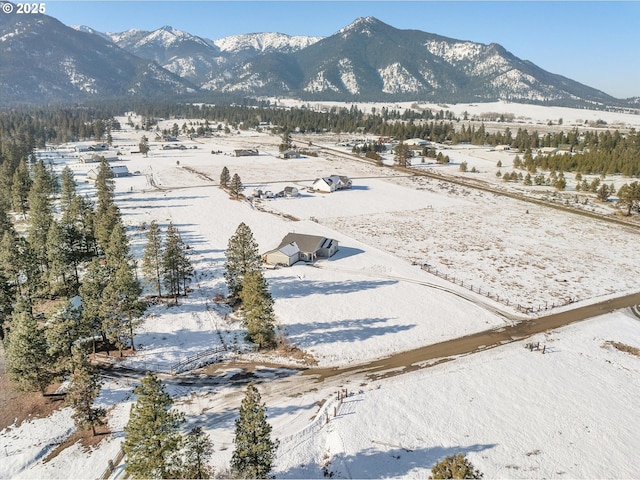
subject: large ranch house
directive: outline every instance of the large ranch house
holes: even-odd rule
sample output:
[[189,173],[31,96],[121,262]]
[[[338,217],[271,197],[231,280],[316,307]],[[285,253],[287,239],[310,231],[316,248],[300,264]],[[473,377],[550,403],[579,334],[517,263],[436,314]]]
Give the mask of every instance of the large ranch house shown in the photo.
[[270,265],[277,265],[290,266],[300,261],[314,261],[319,258],[329,258],[335,254],[338,250],[338,241],[327,237],[294,233],[289,233],[283,239],[277,248],[263,254],[263,261]]
[[350,178],[346,176],[332,175],[333,176],[323,177],[318,178],[313,182],[312,189],[315,191],[325,193],[330,193],[339,190],[348,189],[352,187],[352,182]]

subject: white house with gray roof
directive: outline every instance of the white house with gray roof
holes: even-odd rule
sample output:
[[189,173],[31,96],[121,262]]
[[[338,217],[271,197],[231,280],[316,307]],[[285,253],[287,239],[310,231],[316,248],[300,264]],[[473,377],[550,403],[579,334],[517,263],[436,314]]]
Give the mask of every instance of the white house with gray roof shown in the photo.
[[315,191],[326,193],[330,193],[339,190],[348,189],[352,187],[352,182],[350,178],[346,176],[332,175],[333,176],[317,178],[313,183],[312,188]]
[[305,261],[312,262],[320,258],[328,258],[334,255],[338,250],[338,243],[336,240],[321,236],[293,233],[289,233],[283,239],[277,248],[263,254],[263,261],[268,264],[273,265],[281,265],[290,266],[299,261]]

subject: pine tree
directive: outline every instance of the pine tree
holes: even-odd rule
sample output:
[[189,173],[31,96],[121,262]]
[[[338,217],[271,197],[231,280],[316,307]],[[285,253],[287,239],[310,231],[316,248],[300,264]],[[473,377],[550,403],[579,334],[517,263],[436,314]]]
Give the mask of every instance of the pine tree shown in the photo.
[[28,196],[31,186],[32,181],[30,177],[27,165],[25,160],[21,159],[17,169],[13,173],[12,187],[11,191],[12,197],[12,204],[13,210],[25,216],[28,209]]
[[220,175],[220,186],[223,188],[227,188],[231,180],[230,172],[229,171],[227,167],[225,165],[225,168],[224,166]]
[[131,349],[135,351],[134,336],[134,328],[140,322],[136,321],[145,312],[145,304],[139,298],[142,292],[139,282],[135,277],[134,268],[126,261],[122,261],[112,273],[102,295],[102,299],[100,307],[100,316],[102,320],[102,328],[108,340],[117,347],[121,356],[128,343]]
[[121,224],[121,215],[118,207],[114,204],[110,204],[102,214],[98,214],[99,209],[95,211],[94,231],[98,246],[102,252],[106,253],[110,243],[112,234],[119,224]]
[[92,254],[97,254],[95,227],[95,213],[93,209],[93,203],[88,199],[79,195],[75,195],[72,200],[71,207],[67,215],[63,215],[62,219],[63,227],[69,243],[72,247],[74,252],[74,263],[79,262],[82,258]]
[[60,174],[61,193],[60,194],[60,209],[62,212],[63,216],[68,214],[67,212],[71,209],[71,205],[76,194],[76,182],[73,176],[73,172],[67,164]]
[[158,297],[162,297],[162,266],[163,250],[161,233],[160,228],[154,219],[149,225],[146,237],[147,241],[144,247],[144,252],[142,260],[142,271],[144,276],[148,283],[156,285]]
[[279,442],[271,439],[271,427],[267,421],[266,408],[261,402],[261,397],[256,387],[251,383],[247,388],[245,396],[240,406],[239,417],[235,423],[236,427],[234,440],[235,448],[232,455],[231,466],[235,474],[242,478],[267,479],[274,461]]
[[50,226],[53,222],[53,206],[50,197],[52,193],[51,179],[49,174],[41,161],[36,164],[34,178],[28,197],[29,201],[29,215],[28,240],[35,253],[42,270],[44,272],[48,269],[47,246],[47,238]]
[[6,276],[2,268],[0,266],[0,341],[5,340],[6,331],[13,308],[13,302],[15,298],[15,287]]
[[213,445],[208,435],[203,431],[201,427],[194,427],[187,435],[184,443],[183,460],[183,467],[180,477],[187,479],[208,479],[213,477],[214,473],[213,468],[209,466],[208,461],[213,451]]
[[247,329],[247,336],[249,340],[258,345],[259,348],[272,348],[275,344],[275,331],[274,329],[275,317],[273,309],[273,300],[268,290],[267,284],[261,270],[255,270],[247,273],[244,277],[242,289],[240,295],[242,302],[244,313],[244,324]]
[[408,145],[401,142],[394,147],[394,159],[397,165],[402,167],[406,167],[411,166],[411,155],[412,153]]
[[141,154],[145,155],[145,157],[148,157],[148,153],[150,149],[148,142],[148,138],[145,136],[143,136],[140,143],[139,144],[139,150]]
[[446,457],[432,467],[431,474],[429,478],[437,480],[444,479],[479,479],[483,478],[483,474],[477,470],[463,454],[457,454]]
[[176,227],[171,222],[167,228],[164,252],[162,262],[162,268],[164,283],[170,294],[174,299],[177,304],[177,296],[181,295],[180,285],[182,281],[185,286],[184,291],[186,295],[186,279],[191,276],[193,270],[189,260],[185,252],[185,246]]
[[241,192],[244,188],[239,175],[237,173],[235,174],[234,174],[229,185],[229,189],[233,197],[233,198],[238,199],[240,195]]
[[104,424],[105,409],[93,406],[94,401],[101,389],[101,382],[92,365],[89,363],[85,349],[77,345],[73,347],[71,367],[72,372],[70,380],[71,384],[67,391],[65,400],[74,410],[72,417],[75,423],[78,428],[91,428],[92,436],[96,436],[96,427]]
[[180,436],[177,431],[183,420],[183,414],[171,410],[173,402],[158,378],[150,373],[143,378],[141,385],[133,391],[139,397],[131,409],[130,418],[124,429],[125,437],[123,447],[127,460],[125,468],[126,473],[133,478],[174,478],[180,469],[176,459],[180,449]]
[[82,317],[82,312],[80,307],[74,307],[71,301],[67,300],[51,317],[47,322],[45,332],[45,336],[48,346],[48,354],[51,359],[51,363],[57,374],[63,374],[68,373],[71,365],[73,351],[72,350],[73,345],[81,338],[90,335],[91,331],[89,326]]
[[[107,340],[103,327],[103,293],[107,287],[110,277],[108,268],[101,259],[95,258],[89,264],[79,289],[79,293],[82,299],[82,313],[83,321],[90,326],[93,336],[101,334],[105,343]],[[95,351],[95,340],[94,342],[94,353]]]
[[115,224],[114,217],[119,215],[115,206],[113,198],[113,193],[115,189],[115,185],[113,173],[106,160],[102,157],[98,170],[95,182],[97,202],[95,212],[95,233],[101,248],[105,250],[112,229]]
[[49,358],[47,354],[47,345],[43,330],[39,328],[31,310],[31,306],[28,299],[19,298],[12,316],[11,327],[6,340],[6,348],[7,370],[10,379],[17,384],[17,388],[22,391],[38,391],[44,393],[51,380],[51,373],[48,368],[49,364]]
[[107,265],[111,268],[112,271],[118,268],[121,263],[130,261],[130,250],[129,241],[127,237],[126,232],[121,220],[121,216],[118,216],[110,234],[108,243],[105,247],[105,253]]
[[46,253],[48,264],[48,276],[50,288],[50,293],[55,294],[62,290],[67,295],[76,293],[79,280],[77,270],[78,269],[74,269],[73,252],[71,246],[69,245],[60,225],[54,220],[50,225],[47,237]]
[[279,152],[284,152],[291,149],[293,145],[292,139],[291,136],[289,129],[286,129],[283,134],[282,138],[282,142],[279,146]]
[[230,295],[233,299],[238,298],[242,288],[242,284],[244,277],[248,272],[253,271],[260,270],[261,266],[261,260],[258,249],[258,246],[254,239],[253,234],[249,227],[242,222],[237,228],[235,234],[229,239],[226,254],[225,271],[224,276],[227,282]]

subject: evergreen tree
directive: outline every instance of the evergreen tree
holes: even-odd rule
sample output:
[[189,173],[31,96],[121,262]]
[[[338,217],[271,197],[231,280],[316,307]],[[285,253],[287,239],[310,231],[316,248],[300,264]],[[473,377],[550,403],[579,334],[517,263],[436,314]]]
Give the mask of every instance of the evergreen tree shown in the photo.
[[180,436],[177,431],[183,420],[183,414],[171,410],[173,402],[158,378],[150,373],[143,378],[141,385],[133,391],[139,397],[131,409],[130,418],[124,429],[125,435],[123,447],[127,460],[125,468],[126,473],[133,478],[174,478],[179,471],[179,466],[176,459],[180,449]]
[[627,216],[631,215],[632,209],[636,209],[640,208],[640,182],[636,181],[629,184],[625,184],[621,186],[618,192],[619,204],[627,209]]
[[282,136],[282,142],[279,146],[279,152],[284,152],[291,149],[293,145],[291,134],[289,129],[285,129],[285,130]]
[[91,428],[92,436],[96,436],[96,427],[104,424],[105,409],[93,406],[94,401],[101,389],[101,382],[93,367],[88,360],[86,352],[83,347],[77,345],[73,347],[71,367],[72,372],[70,380],[71,384],[67,391],[65,400],[74,410],[72,417],[75,423],[78,428]]
[[64,234],[60,225],[54,220],[50,225],[47,237],[46,252],[48,264],[48,276],[50,288],[50,292],[55,295],[60,291],[68,295],[76,293],[79,281],[77,269],[74,269],[74,264],[73,251],[71,247],[67,242],[68,238]]
[[275,331],[274,329],[275,317],[273,309],[273,300],[268,290],[267,284],[261,270],[254,270],[249,272],[244,276],[242,288],[240,295],[242,302],[244,313],[244,324],[247,329],[247,337],[260,348],[272,348],[275,344]]
[[145,312],[145,304],[139,298],[142,292],[139,282],[135,277],[134,268],[126,261],[122,261],[111,275],[102,295],[100,310],[100,316],[102,320],[102,328],[108,340],[117,347],[121,356],[128,343],[131,349],[135,351],[134,336],[134,328],[138,323],[137,319]]
[[102,214],[98,214],[98,209],[95,213],[94,231],[98,247],[102,252],[106,253],[110,243],[112,234],[114,230],[121,221],[121,215],[119,209],[115,204],[110,204]]
[[279,442],[271,439],[271,427],[267,421],[266,408],[261,402],[261,397],[256,387],[251,383],[247,388],[245,396],[240,406],[239,417],[235,423],[236,427],[234,440],[235,448],[232,455],[231,466],[235,474],[242,478],[267,479],[274,461]]
[[15,298],[15,288],[12,282],[11,283],[0,266],[0,341],[4,341],[6,333],[6,326],[8,326],[9,321],[13,308],[13,302]]
[[[107,287],[110,278],[108,266],[100,259],[94,258],[89,264],[79,289],[79,293],[82,299],[82,314],[83,320],[90,328],[94,338],[96,335],[101,334],[104,342],[108,341],[103,329],[103,293]],[[93,345],[95,353],[95,339]]]
[[43,289],[43,284],[42,273],[35,253],[29,242],[23,237],[18,237],[13,240],[12,251],[15,256],[10,260],[13,264],[10,271],[17,272],[18,277],[16,283],[19,287],[19,292],[30,301],[36,297]]
[[432,467],[430,478],[435,480],[446,479],[479,479],[483,478],[483,474],[477,470],[463,454],[457,454],[446,457]]
[[175,302],[177,303],[177,296],[180,295],[180,288],[181,280],[185,285],[184,291],[186,295],[186,278],[191,276],[192,268],[190,262],[185,253],[185,246],[176,227],[170,222],[167,229],[162,265],[163,277],[165,286],[168,290],[170,295],[174,297]]
[[104,250],[107,264],[113,272],[121,263],[131,261],[129,241],[126,234],[125,228],[122,223],[120,215],[118,216],[112,229],[109,237],[109,241]]
[[10,330],[6,340],[6,349],[7,371],[11,380],[16,383],[19,390],[24,391],[38,391],[44,393],[51,380],[51,373],[48,368],[49,360],[47,353],[47,345],[43,330],[39,328],[31,310],[31,306],[28,300],[19,296],[16,306],[12,315]]
[[148,138],[145,136],[143,136],[140,143],[139,144],[139,149],[140,153],[144,155],[146,157],[148,157],[148,153],[150,149],[148,142]]
[[115,189],[115,183],[113,179],[113,173],[106,160],[102,157],[98,170],[95,182],[97,202],[96,203],[94,225],[94,231],[100,247],[104,252],[109,240],[111,232],[116,222],[116,218],[119,218],[119,212],[113,200],[113,193]]
[[396,164],[401,167],[411,167],[411,162],[412,152],[408,145],[401,142],[394,147],[394,159]]
[[28,240],[35,253],[41,268],[43,272],[48,269],[47,246],[47,240],[49,229],[53,221],[53,206],[50,198],[52,193],[52,181],[49,174],[41,161],[36,164],[33,182],[28,196],[29,202],[29,217]]
[[214,473],[213,468],[209,466],[208,461],[213,451],[213,445],[208,435],[203,431],[201,427],[194,427],[187,435],[184,443],[183,462],[184,467],[181,473],[181,478],[190,479],[208,479],[213,477]]
[[238,298],[242,288],[242,284],[244,277],[248,272],[253,271],[260,270],[261,266],[261,260],[258,249],[258,246],[254,239],[252,232],[246,224],[242,223],[237,228],[235,234],[229,239],[226,254],[225,271],[224,276],[226,280],[230,295],[233,299]]
[[229,189],[233,197],[233,198],[238,199],[244,187],[241,181],[240,177],[237,173],[235,174],[234,174],[229,185]]
[[104,157],[102,157],[99,166],[95,182],[97,202],[96,208],[98,216],[107,211],[109,207],[113,202],[113,195],[115,188],[115,182],[113,173]]
[[48,354],[51,360],[51,364],[57,374],[64,374],[68,373],[72,363],[72,347],[79,339],[88,335],[91,333],[89,326],[85,323],[82,317],[82,312],[80,307],[74,307],[71,301],[67,300],[51,317],[46,324],[45,335],[48,346]]
[[144,248],[144,252],[142,260],[142,271],[145,278],[149,284],[154,284],[157,289],[158,298],[162,296],[162,260],[164,255],[160,228],[154,219],[148,227],[146,238],[147,240]]
[[227,167],[225,165],[225,168],[224,166],[220,175],[220,186],[223,188],[227,188],[231,182],[231,178],[230,173]]
[[28,195],[31,188],[31,184],[32,182],[25,159],[21,159],[17,169],[14,171],[13,176],[11,192],[12,196],[12,204],[13,210],[25,216],[28,209]]

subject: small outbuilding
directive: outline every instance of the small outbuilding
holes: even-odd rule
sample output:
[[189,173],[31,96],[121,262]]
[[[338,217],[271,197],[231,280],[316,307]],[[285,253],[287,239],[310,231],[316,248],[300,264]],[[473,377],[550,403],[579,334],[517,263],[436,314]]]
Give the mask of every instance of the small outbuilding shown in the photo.
[[110,168],[113,174],[113,178],[118,178],[130,176],[130,173],[127,167],[128,166],[111,166]]
[[280,154],[280,158],[287,159],[300,158],[300,153],[296,150],[288,150],[281,153]]
[[249,156],[258,156],[259,154],[257,149],[234,149],[232,153],[232,155],[236,157]]
[[299,196],[299,191],[296,187],[288,186],[284,188],[283,192],[283,196],[291,198]]

